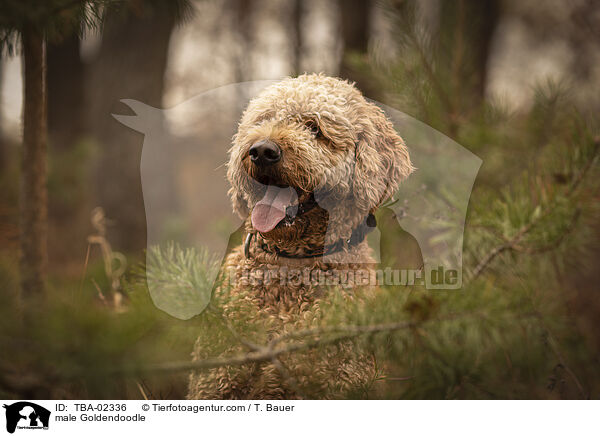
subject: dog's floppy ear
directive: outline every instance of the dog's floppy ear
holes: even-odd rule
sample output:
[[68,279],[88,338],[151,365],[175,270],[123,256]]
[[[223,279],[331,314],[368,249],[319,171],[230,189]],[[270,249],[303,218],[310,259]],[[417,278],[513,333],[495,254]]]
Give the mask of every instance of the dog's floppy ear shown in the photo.
[[356,205],[363,214],[373,212],[396,191],[401,181],[405,179],[414,171],[408,151],[402,139],[395,130],[391,122],[380,108],[371,103],[367,103],[361,113],[361,129],[358,134],[358,141],[356,145],[356,157],[353,186],[353,192]]

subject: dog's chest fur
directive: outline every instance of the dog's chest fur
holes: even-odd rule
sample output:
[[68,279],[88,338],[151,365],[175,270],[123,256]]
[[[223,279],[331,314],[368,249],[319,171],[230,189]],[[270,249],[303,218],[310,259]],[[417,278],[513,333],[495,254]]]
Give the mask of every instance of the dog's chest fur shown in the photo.
[[351,258],[351,263],[325,263],[318,258],[284,258],[279,256],[260,244],[255,244],[246,256],[242,247],[234,250],[227,258],[224,264],[231,292],[245,292],[260,311],[270,315],[297,315],[312,309],[333,287],[343,288],[351,298],[357,279],[369,273],[372,264],[370,250],[366,242],[353,248],[351,253],[339,253],[338,259]]
[[[246,258],[243,247],[237,247],[227,257],[223,266],[230,284],[224,283],[216,289],[214,297],[226,318],[233,319],[242,311],[253,313],[253,322],[260,323],[267,329],[267,341],[280,335],[316,326],[321,315],[320,304],[332,287],[310,281],[311,274],[339,272],[340,266],[330,265],[314,260],[303,262],[292,259],[281,259],[258,248],[250,249],[250,256]],[[375,378],[376,372],[373,357],[359,350],[354,344],[345,342],[321,349],[315,349],[281,356],[280,360],[294,377],[297,386],[310,388],[313,396],[317,398],[345,398],[349,396],[363,397]],[[189,399],[244,399],[248,398],[281,399],[305,398],[302,394],[289,386],[272,363],[261,363],[228,368],[219,368],[200,373],[193,373],[190,378]],[[342,295],[351,305],[361,299],[354,292],[350,282]],[[195,359],[207,358],[203,351],[207,346],[200,337],[192,354]],[[370,253],[366,245],[354,248],[361,253],[354,255],[366,259]],[[242,346],[230,347],[228,354],[237,354],[245,350]],[[356,269],[361,268],[357,263],[343,267]]]

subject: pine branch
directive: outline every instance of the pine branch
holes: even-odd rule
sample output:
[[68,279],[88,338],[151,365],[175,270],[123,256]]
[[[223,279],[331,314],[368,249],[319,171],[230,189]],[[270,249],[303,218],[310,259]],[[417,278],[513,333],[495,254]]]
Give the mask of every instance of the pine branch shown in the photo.
[[[555,201],[550,203],[544,208],[526,224],[521,227],[513,237],[492,249],[477,265],[472,272],[469,282],[478,278],[490,265],[495,258],[503,252],[512,250],[517,251],[524,251],[518,245],[527,234],[531,231],[545,218],[553,213],[558,206],[558,202]],[[594,138],[594,148],[591,157],[579,173],[574,177],[565,194],[565,198],[570,198],[576,191],[592,166],[596,163],[598,156],[598,151],[600,148],[600,138]],[[563,236],[560,236],[558,243],[559,243]]]
[[283,379],[284,383],[288,385],[300,398],[299,399],[309,398],[304,392],[295,379],[292,375],[288,368],[277,358],[273,358],[271,361],[272,363]]
[[537,254],[553,250],[560,246],[564,240],[573,230],[581,214],[581,209],[578,208],[573,215],[567,227],[555,240],[548,244],[538,247],[524,247],[517,245],[513,245],[513,250],[524,253],[529,254]]
[[[327,327],[304,329],[274,338],[264,346],[251,344],[252,351],[223,357],[209,358],[196,361],[170,362],[158,363],[140,367],[115,368],[108,371],[109,374],[130,375],[138,375],[143,372],[158,373],[182,372],[232,366],[239,366],[256,363],[267,362],[273,363],[289,386],[299,395],[303,395],[294,377],[281,361],[279,357],[292,353],[305,351],[319,347],[335,345],[345,341],[380,333],[390,333],[405,330],[412,330],[427,324],[443,321],[450,321],[472,317],[479,317],[486,318],[486,315],[478,312],[471,312],[440,317],[417,321],[411,321],[375,324],[369,325],[343,325]],[[306,337],[314,337],[308,341],[296,342],[277,347],[284,340],[292,338],[303,338]],[[540,315],[527,313],[517,318],[522,319],[535,317]]]
[[[252,363],[257,363],[276,360],[283,355],[295,352],[308,350],[327,345],[334,345],[344,341],[356,338],[360,336],[383,332],[392,332],[414,328],[423,323],[409,322],[377,324],[361,326],[357,325],[338,326],[330,328],[311,329],[295,332],[300,337],[314,335],[318,337],[304,342],[288,344],[279,348],[274,348],[280,341],[276,338],[265,346],[247,353],[224,357],[205,359],[193,362],[171,362],[154,364],[139,368],[127,368],[117,369],[111,372],[118,373],[157,372],[174,372],[207,369],[229,366],[239,366]],[[340,333],[332,337],[324,338],[319,336],[332,333]]]

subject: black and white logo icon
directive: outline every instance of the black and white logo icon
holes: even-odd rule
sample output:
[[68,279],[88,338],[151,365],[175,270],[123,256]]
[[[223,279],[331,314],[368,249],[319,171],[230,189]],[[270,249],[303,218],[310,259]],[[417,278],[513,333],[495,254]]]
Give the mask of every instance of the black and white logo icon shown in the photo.
[[51,412],[43,407],[31,402],[22,401],[7,405],[2,405],[6,410],[6,430],[10,433],[14,433],[16,429],[48,429],[50,416]]

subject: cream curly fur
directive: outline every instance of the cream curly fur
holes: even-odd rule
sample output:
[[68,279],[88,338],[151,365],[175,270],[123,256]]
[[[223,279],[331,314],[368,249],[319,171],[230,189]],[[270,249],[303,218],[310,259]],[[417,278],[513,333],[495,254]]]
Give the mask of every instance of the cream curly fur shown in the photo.
[[[231,184],[230,194],[234,210],[245,219],[264,194],[256,180],[260,169],[254,166],[248,156],[249,148],[259,140],[270,139],[282,149],[282,159],[270,173],[280,184],[296,188],[300,202],[316,192],[321,193],[319,206],[295,218],[292,225],[276,227],[265,234],[257,233],[247,218],[245,231],[257,234],[246,259],[242,247],[235,248],[226,258],[223,267],[236,278],[233,287],[220,287],[214,292],[215,303],[222,307],[226,316],[234,317],[237,311],[250,309],[256,313],[256,322],[264,323],[272,337],[296,329],[305,328],[320,317],[320,304],[328,287],[289,278],[308,272],[357,271],[374,263],[366,241],[350,246],[324,259],[301,257],[306,253],[342,239],[347,240],[355,229],[388,198],[413,170],[407,148],[381,109],[366,100],[353,85],[345,81],[320,74],[311,74],[287,79],[269,87],[248,104],[229,153],[228,178]],[[348,342],[336,346],[283,357],[282,362],[294,378],[296,387],[304,387],[319,398],[342,398],[367,390],[375,375],[373,358]],[[302,395],[291,387],[272,364],[263,363],[193,373],[190,377],[188,398],[297,398]],[[344,295],[350,304],[360,304],[370,291],[351,290],[355,283],[351,280],[344,284]],[[286,279],[253,282],[247,277],[273,269],[286,272]],[[193,359],[205,358],[205,344],[201,337],[194,348]],[[300,258],[283,257],[276,254],[279,249]],[[317,124],[322,134],[315,136],[310,127]],[[242,347],[228,350],[228,354],[243,351]]]

